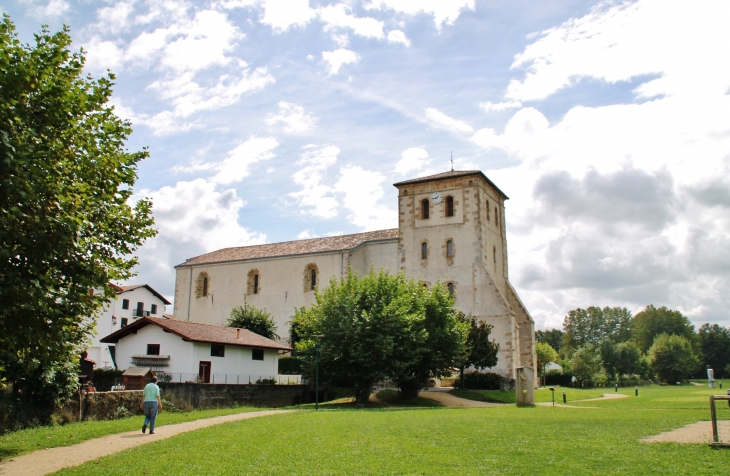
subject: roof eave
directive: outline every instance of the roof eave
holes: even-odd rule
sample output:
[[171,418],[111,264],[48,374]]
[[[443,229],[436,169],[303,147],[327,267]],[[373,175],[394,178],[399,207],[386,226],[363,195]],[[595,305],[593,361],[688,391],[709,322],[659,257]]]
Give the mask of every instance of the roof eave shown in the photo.
[[424,177],[420,179],[417,179],[400,182],[393,184],[394,187],[398,188],[406,186],[428,182],[433,182],[453,179],[454,178],[465,177],[469,176],[476,175],[480,176],[500,194],[506,201],[510,198],[494,184],[482,171],[476,171],[472,173],[467,173],[463,175],[449,176],[434,178]]

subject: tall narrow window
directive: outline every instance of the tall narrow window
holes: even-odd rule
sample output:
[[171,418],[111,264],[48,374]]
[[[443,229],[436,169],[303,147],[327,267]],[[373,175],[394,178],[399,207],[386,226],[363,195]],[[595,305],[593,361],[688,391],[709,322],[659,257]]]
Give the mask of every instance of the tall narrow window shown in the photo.
[[152,304],[151,307],[151,311],[149,312],[153,315],[156,315],[157,313],[157,306],[156,304]]
[[448,291],[450,296],[453,297],[454,293],[454,284],[452,283],[448,283],[447,286]]
[[317,274],[316,269],[311,269],[311,290],[314,290],[317,284]]
[[253,293],[254,294],[258,294],[259,279],[259,275],[257,273],[255,276],[254,274]]
[[486,202],[486,217],[487,221],[490,221],[490,204],[488,200]]
[[427,199],[423,199],[421,203],[421,207],[422,207],[421,213],[422,219],[429,219],[429,200]]
[[447,217],[451,217],[454,216],[454,201],[452,196],[447,196],[445,202],[445,204],[446,208],[445,213]]
[[128,324],[128,318],[121,318],[120,328],[123,328],[127,326]]
[[318,282],[318,277],[319,271],[317,265],[313,263],[309,263],[305,268],[303,274],[303,289],[305,293],[308,292],[314,291],[317,286]]
[[454,256],[453,240],[447,240],[446,245],[446,249],[447,257],[450,258]]
[[208,294],[208,278],[206,277],[203,278],[203,283],[202,296],[207,296]]
[[425,259],[424,260],[428,258],[428,246],[426,242],[423,242],[421,246],[421,259]]
[[496,206],[495,209],[495,224],[498,228],[499,226],[499,217],[498,212]]
[[129,305],[130,303],[129,299],[123,299],[122,302],[122,309],[129,309]]
[[496,246],[494,246],[493,249],[493,259],[496,266],[497,261],[496,256]]

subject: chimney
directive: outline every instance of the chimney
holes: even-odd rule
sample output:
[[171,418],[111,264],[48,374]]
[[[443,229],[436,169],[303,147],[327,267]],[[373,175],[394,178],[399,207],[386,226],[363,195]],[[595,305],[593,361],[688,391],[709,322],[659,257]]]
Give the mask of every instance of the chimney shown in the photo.
[[236,331],[236,339],[240,339],[241,332],[241,328],[237,328]]

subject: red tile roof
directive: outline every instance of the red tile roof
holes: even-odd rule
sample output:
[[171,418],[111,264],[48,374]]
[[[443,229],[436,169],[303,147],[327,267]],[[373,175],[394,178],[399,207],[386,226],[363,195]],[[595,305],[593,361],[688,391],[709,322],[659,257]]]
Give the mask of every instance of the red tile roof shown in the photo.
[[148,289],[152,294],[156,296],[160,299],[167,305],[172,304],[166,298],[147,284],[123,285],[118,285],[110,283],[117,293],[117,294],[121,294],[125,292],[131,291],[143,287]]
[[189,322],[172,319],[149,317],[144,317],[121,329],[101,339],[105,343],[116,343],[122,338],[148,325],[154,325],[179,336],[187,341],[210,343],[249,347],[264,348],[289,351],[293,349],[245,329],[240,329],[240,338],[237,338],[237,329],[213,325]]
[[224,262],[316,253],[349,250],[367,242],[372,242],[394,240],[398,239],[398,229],[388,229],[354,234],[268,244],[228,248],[215,251],[189,259],[185,263],[179,264],[176,268],[185,266]]
[[506,199],[508,198],[496,185],[479,170],[461,171],[455,171],[450,171],[428,176],[402,181],[394,184],[395,187],[432,181],[443,180],[458,177],[474,175],[479,175],[499,193]]

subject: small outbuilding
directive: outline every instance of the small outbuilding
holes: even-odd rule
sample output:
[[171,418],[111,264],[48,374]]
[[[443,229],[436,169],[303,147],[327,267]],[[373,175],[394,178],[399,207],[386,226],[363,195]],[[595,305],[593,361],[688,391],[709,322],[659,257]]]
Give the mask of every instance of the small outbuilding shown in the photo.
[[124,378],[124,383],[126,390],[143,390],[146,385],[151,382],[154,375],[153,371],[149,368],[129,367],[122,375]]

